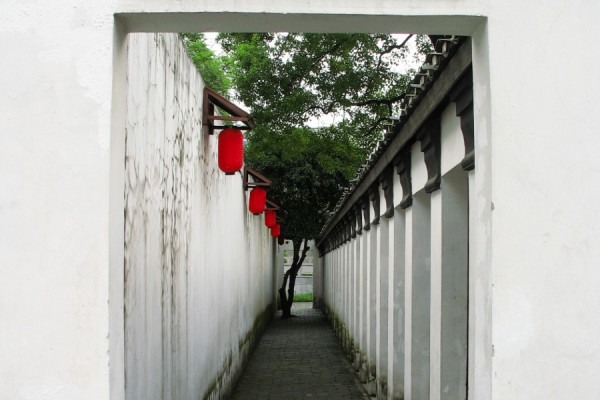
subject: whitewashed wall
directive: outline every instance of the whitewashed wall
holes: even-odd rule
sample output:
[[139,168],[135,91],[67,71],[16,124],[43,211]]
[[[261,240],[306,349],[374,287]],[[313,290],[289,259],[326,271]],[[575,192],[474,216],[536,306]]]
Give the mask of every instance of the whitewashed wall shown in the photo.
[[322,270],[324,277],[324,306],[345,349],[353,359],[354,365],[368,391],[380,399],[426,399],[465,400],[467,393],[469,260],[469,192],[468,188],[469,174],[459,166],[465,154],[463,138],[454,103],[450,103],[441,114],[441,189],[430,194],[426,193],[427,172],[420,141],[411,146],[412,206],[403,210],[400,205],[403,194],[398,175],[393,174],[395,214],[390,219],[383,216],[386,201],[380,186],[381,217],[376,225],[373,204],[370,200],[370,228],[365,229],[366,221],[363,217],[362,232],[324,256]]
[[127,132],[126,136],[125,239],[125,390],[127,399],[160,399],[223,398],[240,372],[251,347],[272,315],[274,242],[261,216],[255,216],[247,211],[247,196],[243,189],[241,172],[228,177],[217,168],[216,136],[208,136],[201,126],[203,83],[176,34],[131,34],[129,38]]
[[255,1],[159,0],[109,0],[98,2],[79,0],[5,0],[0,2],[0,138],[0,318],[0,340],[5,343],[0,360],[0,394],[10,399],[121,399],[122,309],[116,300],[122,293],[123,227],[123,172],[125,109],[125,34],[130,31],[197,31],[210,30],[381,31],[466,34],[473,37],[473,60],[477,170],[471,184],[472,271],[474,282],[470,299],[475,319],[473,369],[469,378],[472,400],[594,398],[597,394],[596,371],[600,370],[600,295],[598,290],[600,249],[599,177],[595,152],[600,146],[597,93],[600,89],[600,76],[585,72],[585,66],[600,64],[600,53],[592,51],[599,33],[600,3],[590,0],[533,2],[485,0],[332,0],[318,4],[310,0]]
[[109,209],[110,151],[113,21],[114,4],[71,1],[42,2],[9,1],[0,1],[0,119],[0,302],[0,400],[66,399],[106,400],[109,395]]

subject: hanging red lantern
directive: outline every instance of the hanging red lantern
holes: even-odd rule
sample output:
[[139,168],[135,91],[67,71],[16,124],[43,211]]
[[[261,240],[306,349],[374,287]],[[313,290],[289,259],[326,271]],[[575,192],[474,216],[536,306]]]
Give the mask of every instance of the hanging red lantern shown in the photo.
[[266,210],[265,213],[265,225],[270,228],[274,226],[276,223],[276,211],[274,210]]
[[231,128],[232,127],[222,130],[218,137],[218,160],[219,168],[227,175],[231,175],[242,168],[244,159],[243,136],[242,132],[239,129]]
[[272,237],[279,237],[280,235],[280,226],[281,225],[277,224],[271,228],[271,232],[270,232]]
[[263,212],[265,208],[266,202],[266,191],[261,188],[253,188],[250,193],[249,205],[249,209],[253,214],[257,215]]

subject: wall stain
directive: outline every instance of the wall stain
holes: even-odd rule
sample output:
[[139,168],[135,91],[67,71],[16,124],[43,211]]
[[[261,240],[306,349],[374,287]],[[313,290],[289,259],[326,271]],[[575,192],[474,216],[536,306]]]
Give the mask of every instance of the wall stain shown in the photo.
[[[273,305],[271,304],[255,318],[252,328],[245,333],[240,339],[238,343],[237,349],[230,350],[221,370],[217,375],[210,383],[207,389],[201,398],[203,400],[220,400],[228,398],[233,392],[235,386],[246,366],[261,336],[273,317],[275,311]],[[239,356],[234,365],[232,354],[234,350]]]
[[[244,327],[252,321],[252,314],[258,313],[249,331],[237,333],[213,352],[225,355],[222,361],[214,356],[210,366],[193,377],[188,367],[199,340],[195,333],[194,313],[210,307],[219,314],[218,302],[222,299],[197,294],[207,288],[205,270],[216,270],[221,265],[209,265],[215,251],[209,239],[220,237],[214,214],[223,198],[244,196],[241,184],[234,190],[230,180],[225,180],[216,166],[215,138],[209,138],[202,126],[202,81],[176,34],[129,34],[127,119],[124,166],[125,170],[124,249],[125,389],[126,397],[148,400],[193,397],[189,390],[196,390],[193,395],[200,399],[221,399],[231,392],[260,336],[273,315],[272,305],[265,308],[265,301],[254,300],[244,320]],[[257,223],[248,224],[247,215],[243,214],[242,219],[233,221],[247,249],[262,248],[271,242],[268,233],[256,231]],[[270,259],[265,255],[256,257],[256,265],[245,261],[235,266],[251,266],[262,287],[271,287],[270,275],[262,265],[269,265]],[[224,314],[217,317],[222,323],[232,316]],[[241,274],[233,278],[244,282]]]

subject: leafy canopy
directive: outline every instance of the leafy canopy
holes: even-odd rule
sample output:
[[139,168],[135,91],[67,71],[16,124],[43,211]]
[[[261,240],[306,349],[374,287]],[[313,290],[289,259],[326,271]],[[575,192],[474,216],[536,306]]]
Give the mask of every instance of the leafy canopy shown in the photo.
[[[411,57],[405,45],[394,36],[382,34],[240,33],[221,33],[217,39],[229,57],[228,64],[239,100],[251,109],[257,123],[273,131],[280,131],[290,128],[306,127],[313,120],[327,116],[339,130],[345,131],[362,149],[367,150],[380,138],[387,118],[399,112],[399,104],[415,71],[399,74],[398,69]],[[419,52],[429,49],[429,40],[417,36]]]
[[225,94],[231,89],[232,85],[231,77],[227,71],[227,57],[217,57],[212,50],[207,46],[205,36],[200,33],[181,33],[180,36],[183,41],[188,53],[194,64],[200,73],[206,85],[216,90],[217,92]]
[[285,220],[282,226],[284,237],[299,241],[306,238],[313,238],[326,221],[328,216],[327,211],[333,209],[341,191],[356,171],[356,167],[362,159],[362,154],[347,136],[331,134],[331,129],[291,128],[285,131],[275,133],[257,129],[246,147],[246,159],[249,166],[267,176],[273,182],[268,191],[268,196],[280,205],[285,212],[284,216]]
[[[282,227],[284,236],[295,241],[314,238],[320,230],[348,182],[375,143],[381,137],[387,118],[399,113],[399,106],[414,71],[397,72],[413,56],[395,36],[380,34],[242,33],[220,33],[217,39],[226,54],[222,57],[215,56],[205,43],[205,38],[200,34],[182,34],[190,54],[208,85],[225,95],[233,87],[238,100],[251,111],[257,127],[249,133],[245,159],[248,165],[272,180],[268,197],[282,206],[286,218]],[[418,55],[430,50],[429,40],[419,35],[416,39]],[[313,127],[319,119],[329,121],[318,128]]]

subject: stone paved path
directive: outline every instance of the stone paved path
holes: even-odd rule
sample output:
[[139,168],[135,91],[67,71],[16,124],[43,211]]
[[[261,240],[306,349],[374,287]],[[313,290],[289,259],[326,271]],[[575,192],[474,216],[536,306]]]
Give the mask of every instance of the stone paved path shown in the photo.
[[310,399],[351,400],[356,399],[365,400],[369,398],[365,393],[330,326],[319,310],[298,307],[292,311],[297,317],[281,321],[279,312],[274,318],[261,339],[233,395],[232,400],[287,400]]

